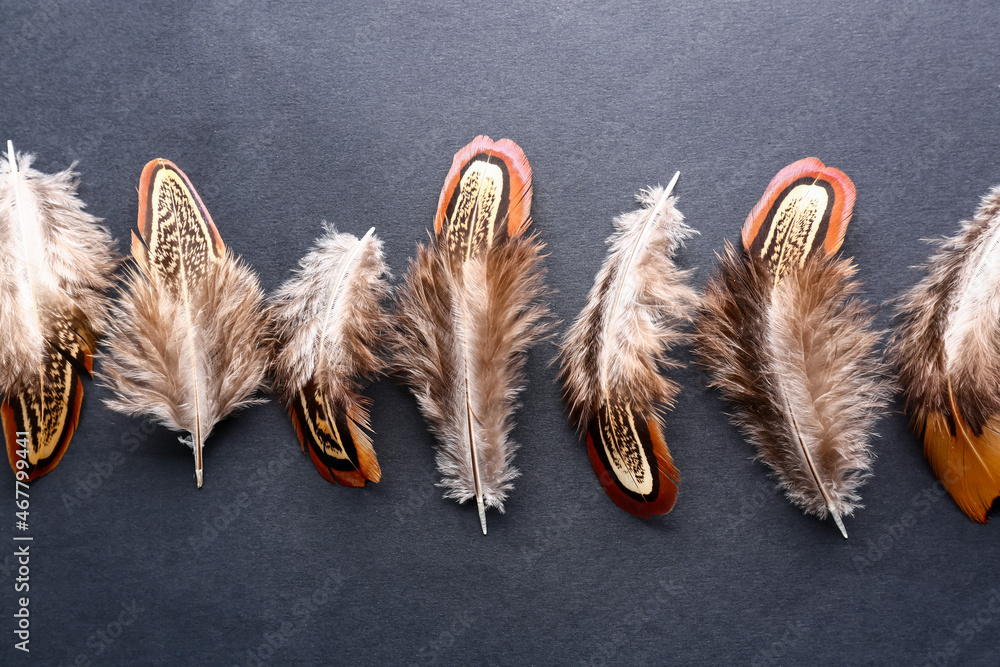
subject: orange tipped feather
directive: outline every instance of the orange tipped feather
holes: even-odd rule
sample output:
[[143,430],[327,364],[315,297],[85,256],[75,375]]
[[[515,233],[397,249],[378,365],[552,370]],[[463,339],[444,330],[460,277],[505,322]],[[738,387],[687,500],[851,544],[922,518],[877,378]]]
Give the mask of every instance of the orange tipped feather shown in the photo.
[[441,191],[434,221],[435,241],[419,248],[400,291],[394,337],[394,366],[412,390],[439,441],[437,462],[446,496],[461,502],[476,499],[482,531],[486,533],[486,508],[500,509],[518,473],[512,465],[514,446],[509,437],[516,397],[523,385],[522,369],[526,350],[544,333],[547,310],[539,301],[545,293],[540,265],[542,244],[524,232],[530,224],[531,170],[522,150],[511,140],[479,136],[456,153]]
[[594,441],[595,429],[589,429],[587,435],[588,456],[601,485],[612,500],[618,507],[640,518],[646,518],[670,512],[676,501],[680,477],[668,449],[659,424],[654,420],[646,421],[648,432],[636,443],[644,449],[649,461],[656,461],[649,493],[641,494],[624,486],[620,475],[614,474],[613,469],[608,457],[608,450],[603,447],[599,450]]
[[995,316],[1000,304],[1000,187],[996,187],[983,198],[973,220],[965,221],[957,234],[940,242],[940,247],[927,264],[925,277],[899,299],[900,325],[889,352],[899,370],[899,382],[905,393],[907,411],[913,415],[912,427],[923,440],[925,454],[933,470],[964,513],[975,522],[985,523],[994,500],[1000,496],[1000,345],[1000,324]]

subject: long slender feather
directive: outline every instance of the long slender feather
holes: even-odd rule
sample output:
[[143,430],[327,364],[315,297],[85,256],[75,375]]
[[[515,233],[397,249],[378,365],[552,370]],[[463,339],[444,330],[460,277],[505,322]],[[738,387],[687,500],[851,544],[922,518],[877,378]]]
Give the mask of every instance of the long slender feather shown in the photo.
[[860,296],[855,267],[847,260],[835,258],[851,215],[856,191],[847,176],[811,157],[788,166],[775,176],[761,200],[748,217],[743,229],[743,254],[728,245],[719,270],[706,287],[701,314],[697,322],[697,354],[713,376],[712,384],[737,405],[733,420],[756,447],[759,458],[773,470],[788,499],[809,514],[832,517],[846,539],[847,535],[842,519],[860,507],[859,488],[870,474],[872,426],[887,404],[888,390],[883,367],[874,352],[880,333],[872,329],[872,316]]
[[523,388],[523,362],[528,349],[545,334],[548,310],[541,301],[546,293],[541,265],[542,243],[524,233],[530,224],[531,171],[523,152],[514,142],[480,136],[456,154],[441,194],[434,227],[437,238],[427,245],[419,245],[399,294],[392,366],[410,387],[439,442],[436,459],[446,497],[462,502],[476,498],[482,529],[486,534],[485,508],[493,507],[500,510],[518,472],[511,464],[516,447],[509,437],[517,396]]
[[683,242],[694,233],[684,222],[671,194],[679,172],[668,187],[643,191],[637,198],[643,207],[614,219],[615,232],[606,240],[610,249],[580,314],[567,332],[560,355],[560,376],[571,417],[578,430],[587,432],[588,451],[594,470],[609,496],[620,508],[642,517],[669,512],[676,499],[679,477],[661,432],[659,406],[671,404],[680,387],[659,372],[677,364],[667,358],[669,350],[685,339],[680,328],[691,319],[699,301],[696,292],[687,284],[691,273],[678,269],[671,259]]
[[277,343],[275,363],[275,387],[288,408],[304,451],[308,449],[315,467],[326,480],[349,486],[364,486],[366,481],[379,482],[381,473],[370,437],[366,398],[360,394],[360,378],[371,378],[383,371],[383,363],[377,355],[380,336],[388,330],[387,315],[381,304],[390,291],[382,244],[371,228],[361,239],[327,226],[323,237],[302,261],[297,275],[285,283],[275,295],[271,311]]
[[73,168],[48,176],[32,168],[32,155],[15,154],[12,143],[8,141],[6,161],[0,161],[0,330],[0,392],[5,396],[0,409],[10,464],[20,479],[31,480],[50,472],[60,462],[77,427],[83,394],[82,377],[90,377],[96,342],[107,324],[108,302],[103,293],[112,283],[112,275],[118,261],[109,232],[94,217],[85,212],[83,203],[77,197],[77,176]]
[[209,214],[188,178],[171,162],[161,159],[148,162],[140,180],[138,234],[133,231],[132,252],[135,264],[128,274],[109,329],[109,354],[103,363],[108,385],[116,395],[105,403],[112,409],[131,415],[150,414],[169,428],[190,434],[180,440],[192,447],[195,457],[195,477],[199,488],[203,481],[203,446],[214,426],[231,412],[254,402],[251,396],[262,383],[268,366],[267,319],[262,309],[263,295],[254,272],[226,249]]
[[923,438],[925,454],[933,469],[964,513],[976,522],[985,523],[994,500],[1000,496],[1000,185],[984,196],[973,220],[964,222],[956,235],[943,241],[927,265],[925,278],[901,297],[898,314],[900,323],[888,352],[897,367],[914,431]]

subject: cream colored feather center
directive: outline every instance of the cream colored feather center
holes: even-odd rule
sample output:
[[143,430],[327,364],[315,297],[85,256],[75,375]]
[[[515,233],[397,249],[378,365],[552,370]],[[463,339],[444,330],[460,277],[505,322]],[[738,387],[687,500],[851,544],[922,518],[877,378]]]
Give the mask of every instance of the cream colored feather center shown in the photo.
[[18,170],[12,142],[8,141],[8,158],[12,188],[15,194],[14,205],[14,216],[17,220],[19,234],[15,236],[23,269],[22,277],[17,286],[17,303],[23,314],[22,322],[29,329],[24,333],[32,338],[32,346],[37,347],[40,356],[45,343],[41,327],[41,318],[38,308],[38,298],[44,290],[58,286],[47,266],[39,221],[38,205],[32,190],[25,181],[24,175]]
[[624,268],[616,278],[616,287],[612,290],[615,296],[610,309],[604,309],[609,315],[604,323],[605,343],[600,348],[598,370],[601,385],[605,400],[609,395],[610,391],[626,378],[621,377],[628,372],[620,362],[622,350],[630,347],[636,332],[637,319],[643,315],[638,310],[639,296],[644,288],[644,283],[637,278],[633,269],[648,249],[646,244],[650,234],[656,227],[681,172],[676,172],[668,186],[645,218],[641,226],[637,225],[621,238],[619,247],[614,251],[624,263]]
[[322,368],[324,363],[335,369],[345,365],[347,350],[342,343],[348,320],[346,312],[353,305],[346,302],[345,287],[353,282],[358,273],[357,260],[360,256],[360,251],[368,244],[372,243],[375,228],[371,227],[363,237],[357,241],[352,250],[346,254],[338,270],[338,277],[330,292],[321,327],[316,364],[316,368]]
[[956,366],[960,364],[967,368],[983,357],[994,353],[994,333],[1000,320],[1000,252],[996,252],[1000,244],[1000,224],[994,224],[989,237],[979,244],[973,260],[966,263],[953,293],[958,295],[949,314],[943,337],[946,373],[952,374],[959,370]]

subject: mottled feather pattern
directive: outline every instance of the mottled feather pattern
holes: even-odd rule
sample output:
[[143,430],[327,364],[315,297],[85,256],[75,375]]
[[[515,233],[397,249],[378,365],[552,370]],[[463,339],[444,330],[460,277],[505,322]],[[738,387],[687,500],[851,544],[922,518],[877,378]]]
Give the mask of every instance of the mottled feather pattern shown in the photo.
[[925,452],[934,470],[964,512],[977,522],[985,522],[994,499],[1000,495],[1000,311],[1000,185],[985,195],[973,219],[962,223],[958,234],[938,242],[939,248],[926,264],[924,279],[900,297],[898,308],[899,324],[888,353],[898,370],[900,384],[904,391],[907,411],[913,416],[913,428],[924,440]]
[[[643,191],[636,197],[642,208],[619,216],[614,221],[615,232],[608,238],[609,253],[590,291],[585,306],[566,334],[560,356],[560,377],[573,422],[582,433],[607,395],[624,396],[648,416],[656,415],[662,405],[670,405],[679,387],[660,371],[678,365],[668,358],[669,351],[687,339],[682,328],[691,320],[698,303],[697,292],[688,284],[690,272],[678,268],[672,260],[679,247],[696,232],[683,223],[683,217],[676,208],[676,197],[669,197],[665,208],[647,228],[645,224],[654,206],[664,194],[662,186]],[[631,274],[623,277],[618,274],[627,270]]]
[[850,515],[860,506],[859,488],[870,474],[872,456],[869,439],[875,422],[884,411],[890,394],[884,367],[874,352],[881,334],[872,327],[873,317],[860,297],[855,267],[846,259],[816,258],[799,269],[790,270],[775,287],[773,274],[766,264],[728,245],[718,273],[709,280],[704,293],[702,313],[698,320],[696,353],[713,375],[712,385],[735,404],[734,420],[757,450],[758,458],[773,470],[788,499],[807,513],[826,518],[829,507],[801,450],[806,447],[835,509],[842,515]]
[[[535,238],[518,236],[494,245],[465,264],[464,271],[457,271],[435,244],[419,246],[399,293],[393,367],[411,388],[435,435],[443,442],[436,455],[446,497],[462,502],[475,498],[468,441],[465,368],[469,361],[469,391],[477,397],[476,435],[479,446],[479,468],[485,505],[501,510],[518,472],[511,462],[517,446],[509,439],[517,397],[524,387],[523,366],[528,349],[546,334],[548,309],[541,301],[547,293],[541,263],[543,246]],[[457,328],[454,322],[472,322],[468,329]]]

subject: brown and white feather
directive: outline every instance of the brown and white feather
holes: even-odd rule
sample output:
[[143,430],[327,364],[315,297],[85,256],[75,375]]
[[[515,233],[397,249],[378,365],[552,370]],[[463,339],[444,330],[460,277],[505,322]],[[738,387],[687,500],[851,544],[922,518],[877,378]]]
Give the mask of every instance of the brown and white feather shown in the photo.
[[668,187],[643,190],[636,198],[642,207],[614,219],[614,232],[607,240],[609,251],[582,310],[567,333],[560,354],[562,391],[575,427],[587,435],[588,454],[597,477],[612,500],[621,508],[642,518],[670,512],[675,502],[680,479],[660,427],[661,409],[671,406],[680,387],[663,373],[678,364],[667,356],[674,347],[686,339],[683,328],[692,319],[699,297],[689,284],[690,272],[679,269],[673,259],[681,244],[695,232],[684,223],[671,192],[679,173]]
[[87,213],[77,194],[79,180],[73,166],[64,171],[47,175],[33,168],[34,155],[20,153],[15,157],[17,168],[17,193],[9,160],[0,160],[0,329],[5,333],[0,339],[0,391],[17,390],[36,378],[51,332],[51,321],[62,319],[68,314],[96,337],[102,333],[107,323],[108,300],[104,292],[114,284],[112,276],[118,262],[110,234],[97,218]]
[[314,463],[324,478],[352,486],[363,486],[366,481],[379,482],[380,471],[368,433],[367,398],[360,394],[361,381],[382,373],[381,340],[390,328],[383,302],[390,294],[389,273],[381,242],[372,229],[360,239],[328,226],[313,250],[302,259],[298,273],[281,287],[272,300],[271,315],[275,326],[276,354],[274,365],[275,387],[289,409],[303,448],[308,448]]
[[269,321],[263,309],[264,296],[254,271],[226,248],[208,212],[187,176],[169,161],[160,159],[147,163],[140,180],[138,234],[133,233],[132,254],[136,264],[128,271],[113,314],[103,366],[106,383],[115,395],[105,402],[109,408],[131,415],[149,414],[166,427],[191,434],[188,443],[194,452],[197,485],[202,486],[204,444],[215,425],[233,411],[256,402],[252,395],[263,384],[269,363]]
[[882,333],[873,328],[873,316],[862,298],[853,263],[836,257],[853,212],[856,190],[848,175],[813,158],[801,159],[780,170],[743,224],[743,253],[728,245],[718,270],[705,287],[702,311],[696,323],[696,354],[712,374],[712,385],[735,404],[733,419],[756,449],[758,458],[770,467],[789,500],[808,514],[832,518],[845,538],[848,534],[841,519],[861,507],[859,489],[871,473],[873,426],[885,409],[890,393],[884,365],[875,349]]
[[517,397],[524,387],[523,363],[527,351],[545,334],[548,309],[540,301],[546,293],[541,265],[542,245],[533,238],[516,238],[470,259],[460,274],[454,270],[448,258],[433,245],[420,245],[399,294],[394,357],[394,367],[409,385],[440,444],[436,456],[446,497],[463,502],[477,497],[469,448],[468,401],[475,407],[474,438],[478,445],[478,466],[485,506],[501,510],[518,472],[512,462],[517,445],[509,439]]
[[286,402],[311,379],[328,390],[334,402],[353,398],[360,378],[372,378],[383,370],[384,364],[377,352],[382,334],[388,329],[387,315],[382,303],[389,295],[389,270],[386,264],[381,240],[371,230],[362,238],[325,226],[325,232],[314,249],[302,259],[297,274],[283,285],[274,296],[271,311],[278,347],[275,359],[276,388]]
[[545,335],[548,328],[541,242],[525,233],[530,224],[531,169],[523,152],[513,141],[479,136],[456,154],[440,196],[435,222],[435,239],[419,248],[399,291],[393,349],[393,369],[411,389],[438,442],[436,459],[446,497],[462,502],[476,498],[482,530],[486,534],[486,507],[503,510],[505,500],[519,471],[512,465],[516,446],[510,437],[517,398],[524,387],[523,367],[528,349]]
[[9,460],[19,480],[33,480],[57,467],[76,429],[82,404],[84,376],[90,378],[96,342],[107,324],[108,302],[104,292],[112,283],[112,274],[119,261],[110,235],[97,218],[87,213],[77,195],[78,177],[72,168],[49,176],[32,168],[33,155],[16,154],[8,141],[6,160],[0,160],[0,331],[0,393],[5,397],[0,408]]
[[898,309],[899,326],[888,351],[897,368],[914,429],[924,438],[925,452],[933,468],[964,512],[975,521],[985,522],[994,499],[1000,495],[1000,185],[986,194],[972,220],[963,222],[958,233],[939,242],[939,248],[926,265],[924,279],[900,298]]
[[786,274],[775,287],[773,275],[765,263],[728,246],[719,271],[705,286],[703,315],[698,322],[698,355],[713,374],[712,385],[735,404],[734,420],[757,450],[758,457],[774,471],[780,487],[791,502],[809,514],[825,519],[833,508],[840,516],[850,516],[860,505],[859,488],[870,475],[872,455],[869,442],[874,424],[884,411],[889,395],[885,371],[875,352],[880,333],[872,327],[873,316],[860,298],[855,268],[847,259],[817,258]]

